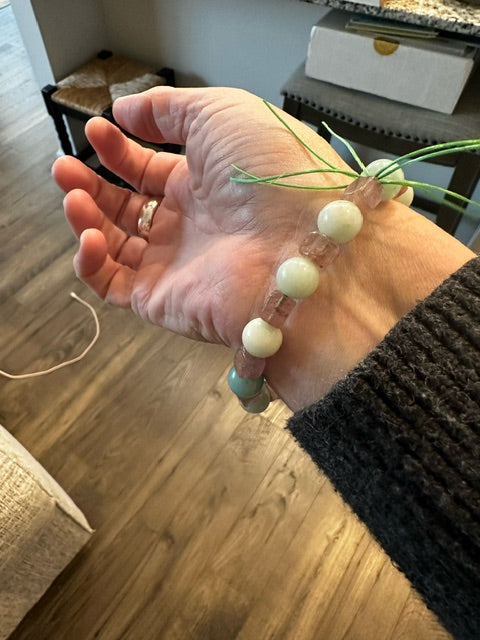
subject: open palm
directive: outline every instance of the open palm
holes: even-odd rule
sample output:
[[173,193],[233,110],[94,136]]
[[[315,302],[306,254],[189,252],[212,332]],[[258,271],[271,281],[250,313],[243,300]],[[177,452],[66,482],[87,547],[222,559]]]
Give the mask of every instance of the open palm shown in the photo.
[[[187,90],[155,89],[144,94],[115,103],[115,116],[120,124],[140,138],[154,142],[168,141],[186,145],[186,156],[154,152],[131,141],[105,119],[92,119],[87,126],[87,134],[103,164],[133,186],[136,192],[112,186],[73,158],[62,158],[54,165],[54,175],[59,185],[68,193],[65,203],[66,215],[78,236],[84,232],[76,264],[77,273],[104,299],[123,306],[130,306],[143,318],[189,336],[229,344],[237,340],[242,327],[265,294],[281,248],[287,249],[301,232],[300,225],[312,224],[324,196],[306,197],[287,190],[238,184],[231,181],[233,163],[253,173],[266,174],[311,167],[313,159],[274,118],[260,99],[243,91],[210,89],[192,93]],[[152,197],[160,201],[148,242],[136,236],[137,221],[143,204]],[[304,135],[315,140],[317,147],[322,140],[305,127]],[[322,151],[341,163],[328,144]]]

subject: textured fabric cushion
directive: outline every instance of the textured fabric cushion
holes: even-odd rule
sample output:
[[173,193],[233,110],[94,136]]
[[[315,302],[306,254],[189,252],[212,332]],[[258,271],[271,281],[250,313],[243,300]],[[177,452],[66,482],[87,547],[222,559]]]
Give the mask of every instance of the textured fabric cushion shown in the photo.
[[310,106],[318,111],[360,127],[395,137],[418,142],[427,145],[462,139],[478,138],[480,127],[480,93],[477,86],[480,81],[480,67],[473,72],[453,115],[448,115],[381,98],[307,77],[305,73],[305,67],[303,63],[282,87],[282,94]]
[[4,428],[0,426],[0,640],[7,638],[28,611],[48,588],[51,583],[89,539],[93,532],[84,516],[67,495],[43,468]]

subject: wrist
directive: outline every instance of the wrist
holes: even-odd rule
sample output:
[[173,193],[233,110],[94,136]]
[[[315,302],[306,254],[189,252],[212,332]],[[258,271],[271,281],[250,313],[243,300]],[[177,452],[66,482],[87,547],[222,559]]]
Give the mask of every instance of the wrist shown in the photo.
[[319,287],[313,296],[298,304],[283,328],[284,340],[280,351],[267,361],[265,375],[275,394],[294,410],[305,406],[323,397],[338,380],[342,378],[374,349],[401,318],[465,263],[475,257],[474,253],[457,240],[420,215],[399,203],[387,201],[373,211],[366,212],[364,226],[353,242],[343,247],[334,263],[323,270]]

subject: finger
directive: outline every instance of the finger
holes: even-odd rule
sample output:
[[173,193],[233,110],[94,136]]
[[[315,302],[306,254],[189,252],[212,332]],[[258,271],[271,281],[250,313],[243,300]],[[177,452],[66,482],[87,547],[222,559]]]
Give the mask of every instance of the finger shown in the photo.
[[[138,234],[138,221],[143,206],[153,196],[147,196],[135,193],[128,189],[121,188],[106,181],[78,160],[70,156],[64,156],[55,162],[52,169],[53,176],[59,186],[68,193],[80,190],[95,201],[97,211],[92,211],[92,204],[76,193],[71,200],[68,196],[64,201],[67,217],[75,233],[78,237],[83,230],[90,227],[101,229],[109,239],[114,237],[111,227],[106,226],[106,219],[110,220],[112,224],[132,237]],[[163,197],[155,195],[155,199],[161,202]]]
[[170,87],[166,87],[154,92],[148,91],[130,96],[119,98],[113,103],[113,116],[120,126],[141,139],[157,143],[171,142],[184,145],[185,140],[181,133],[180,128],[167,127],[163,130],[159,127],[154,117],[154,103],[160,111],[167,110],[170,99],[169,94],[176,90]]
[[81,189],[74,189],[68,192],[64,199],[64,209],[66,217],[76,236],[79,237],[85,229],[93,228],[101,231],[105,238],[108,238],[109,248],[110,253],[117,254],[121,245],[125,242],[126,238],[125,232],[118,228],[103,212],[98,206],[89,193]]
[[101,163],[116,175],[124,180],[140,193],[159,196],[163,196],[166,183],[170,174],[179,162],[184,162],[184,158],[178,154],[163,152],[156,152],[152,149],[144,147],[126,136],[114,125],[104,118],[92,118],[87,124],[85,129],[87,137],[94,148]]
[[113,260],[109,254],[106,239],[98,229],[87,229],[80,235],[80,247],[74,258],[74,266],[77,276],[83,281],[101,298],[118,306],[131,307],[131,298],[135,274],[134,270]]
[[130,190],[112,184],[105,180],[90,168],[76,158],[69,156],[64,156],[55,161],[52,168],[52,174],[56,182],[61,189],[68,193],[74,190],[82,190],[91,196],[96,202],[99,208],[114,222],[119,218],[132,194]]
[[135,237],[130,237],[110,221],[99,208],[89,194],[79,189],[75,189],[67,194],[64,200],[64,208],[66,216],[76,236],[80,237],[85,230],[90,229],[100,230],[107,244],[107,251],[117,262],[136,269],[140,263],[146,246],[145,240]]
[[95,172],[79,160],[69,155],[65,155],[54,161],[52,168],[52,175],[56,183],[63,191],[68,192],[76,188],[82,189],[90,193],[94,193],[98,188],[98,182],[100,178]]

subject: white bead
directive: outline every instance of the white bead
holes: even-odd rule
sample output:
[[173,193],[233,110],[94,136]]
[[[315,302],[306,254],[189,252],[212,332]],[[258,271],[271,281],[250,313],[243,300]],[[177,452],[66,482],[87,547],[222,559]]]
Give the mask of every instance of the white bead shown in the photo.
[[277,270],[276,278],[277,288],[285,295],[291,298],[302,299],[312,295],[318,286],[320,277],[320,272],[318,268],[312,261],[305,257],[293,257],[284,261]]
[[328,204],[322,209],[318,215],[317,224],[318,230],[326,235],[334,241],[340,244],[344,244],[352,240],[360,232],[363,222],[363,217],[359,208],[353,202],[346,200],[337,200]]
[[242,334],[242,339],[243,345],[247,351],[253,356],[261,358],[266,358],[275,354],[279,349],[283,340],[283,336],[281,330],[272,326],[261,318],[255,318],[248,323],[244,328]]
[[[375,176],[382,169],[388,165],[391,165],[392,160],[384,159],[377,159],[367,165],[365,169],[362,173],[362,175],[368,175]],[[401,190],[401,185],[382,184],[383,192],[382,200],[386,201],[392,199]],[[385,177],[386,180],[401,181],[405,179],[404,174],[402,169],[396,165],[392,165],[398,167],[391,173]]]
[[399,202],[409,207],[412,203],[414,198],[414,191],[412,187],[408,186],[405,192],[404,192],[400,195],[396,197],[395,196],[395,201]]

